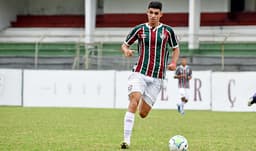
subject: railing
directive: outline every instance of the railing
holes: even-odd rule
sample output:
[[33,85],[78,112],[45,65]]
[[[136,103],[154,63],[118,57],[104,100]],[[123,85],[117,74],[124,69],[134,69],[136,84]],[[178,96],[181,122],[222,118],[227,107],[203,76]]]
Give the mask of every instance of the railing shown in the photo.
[[224,39],[221,43],[221,70],[224,71],[225,67],[225,53],[224,55],[225,49],[224,51],[225,47],[225,43],[227,40],[229,36],[228,34],[227,37],[226,35]]
[[[101,42],[90,43],[84,44],[84,32],[81,32],[82,34],[74,36],[71,35],[74,41],[69,41],[75,48],[72,48],[73,54],[68,56],[71,58],[73,57],[73,60],[70,66],[70,69],[101,69],[107,66],[111,66],[114,68],[112,63],[108,65],[105,61],[116,63],[112,56],[113,61],[110,59],[112,54],[118,56],[118,64],[121,69],[130,69],[132,64],[135,62],[136,57],[128,59],[122,56],[122,54],[120,51],[120,47],[125,35],[95,35],[94,39]],[[252,40],[256,37],[254,33],[240,34],[235,32],[226,33],[206,34],[198,34],[200,42],[200,48],[194,52],[190,53],[186,53],[187,49],[186,43],[188,36],[187,34],[178,34],[181,44],[181,55],[186,55],[190,57],[196,56],[206,52],[205,49],[209,52],[209,56],[216,56],[220,58],[219,64],[219,70],[225,70],[226,63],[225,59],[227,55],[236,55],[231,53],[230,54],[231,49],[235,52],[239,52],[237,50],[242,48],[235,47],[238,43],[242,43],[247,40],[242,41],[238,41],[243,37],[247,38],[249,43],[253,43],[256,45],[256,41]],[[44,45],[46,45],[52,39],[50,38],[55,38],[54,35],[50,35],[45,33],[40,36],[34,36],[34,39],[37,39],[34,45],[34,55],[33,53],[34,61],[34,67],[35,69],[39,68],[39,60],[41,56],[41,52],[45,49]],[[116,40],[119,39],[118,47],[114,48],[105,48],[105,44],[107,44],[103,42],[111,38]],[[249,47],[245,46],[246,47],[241,49],[253,52],[256,52],[256,47],[252,46]],[[231,42],[235,45],[232,48],[228,44],[232,43]],[[206,48],[205,43],[214,46],[209,46]],[[67,36],[62,36],[58,39],[65,38]],[[21,35],[18,36],[21,40]],[[64,40],[64,43],[68,41]],[[4,48],[0,48],[1,51]],[[201,53],[197,53],[198,50]],[[210,52],[216,52],[214,54]],[[83,67],[80,67],[82,63]],[[18,46],[16,49],[19,50]],[[65,49],[65,46],[62,47]]]
[[38,41],[36,41],[35,47],[34,62],[34,68],[37,69],[38,67],[38,59],[39,51],[39,47],[41,43],[45,37],[45,34],[41,36]]
[[81,34],[76,45],[76,53],[72,67],[72,69],[79,69],[80,67],[80,51],[81,53],[80,49],[81,45],[81,41],[84,36],[84,34]]

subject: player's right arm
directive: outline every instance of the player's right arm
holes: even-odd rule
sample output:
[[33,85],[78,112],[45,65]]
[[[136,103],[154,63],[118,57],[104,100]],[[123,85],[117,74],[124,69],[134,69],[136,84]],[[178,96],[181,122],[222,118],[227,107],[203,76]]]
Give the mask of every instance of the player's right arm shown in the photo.
[[133,56],[134,52],[134,50],[129,49],[129,46],[124,43],[123,43],[121,47],[121,49],[123,53],[125,56],[125,57],[129,57]]
[[168,32],[169,35],[168,42],[173,51],[172,54],[172,60],[171,64],[168,65],[168,69],[172,71],[176,70],[176,65],[179,58],[180,52],[178,41],[177,37],[173,30],[170,26],[166,26],[166,28]]
[[131,44],[132,45],[138,38],[138,33],[141,29],[141,25],[137,25],[139,26],[134,27],[131,31],[127,36],[123,44],[122,43],[121,49],[123,53],[126,57],[130,57],[133,56],[134,52],[134,50],[132,50],[129,48]]

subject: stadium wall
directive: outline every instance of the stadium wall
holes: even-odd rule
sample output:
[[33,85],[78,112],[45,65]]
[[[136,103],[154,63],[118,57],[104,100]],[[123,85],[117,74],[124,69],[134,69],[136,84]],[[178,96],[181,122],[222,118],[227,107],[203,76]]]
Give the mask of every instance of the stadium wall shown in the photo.
[[22,70],[4,69],[0,69],[0,105],[17,106],[21,106],[22,104]]
[[35,70],[24,70],[24,94],[23,92],[24,101],[23,106],[36,107],[36,106],[43,107],[80,107],[109,108],[113,108],[114,95],[115,87],[115,71],[58,71],[51,71],[43,70],[39,71]]
[[[108,0],[104,1],[104,13],[108,14],[117,13],[142,13],[144,14],[147,8],[147,4],[152,0],[142,0],[144,1],[138,0],[128,0],[130,1],[124,0]],[[187,0],[161,0],[163,3],[163,11],[166,13],[174,13],[172,12],[179,13],[187,13],[189,9],[189,1]],[[201,7],[203,12],[228,12],[229,10],[229,0],[201,0]]]
[[[127,79],[130,73],[127,71],[58,71],[36,70],[24,70],[23,103],[24,106],[32,107],[36,106],[45,107],[76,107],[109,108],[127,108],[128,103],[127,88]],[[228,73],[205,71],[195,71],[191,82],[190,101],[185,108],[195,110],[231,111],[256,111],[256,106],[249,108],[247,106],[247,99],[255,90],[256,81],[252,78],[256,77],[256,72],[236,72]],[[174,72],[167,72],[168,80],[159,96],[154,108],[159,109],[176,109],[176,103],[179,98],[177,82],[173,77]]]
[[21,10],[25,8],[22,7],[24,7],[24,3],[21,1],[11,0],[5,1],[7,0],[0,0],[0,31],[5,28],[9,26],[11,21],[15,21],[16,19],[16,15],[24,12]]
[[34,15],[67,15],[65,14],[71,15],[75,15],[84,14],[84,9],[85,5],[84,4],[84,0],[26,0],[27,6],[26,4],[27,10],[28,11],[23,13],[27,14]]
[[[0,69],[0,105],[5,105],[31,107],[75,107],[98,108],[127,108],[128,104],[127,87],[127,80],[130,73],[129,71],[78,71],[56,70],[26,70]],[[186,105],[186,109],[195,110],[229,111],[249,111],[256,112],[256,106],[251,107],[247,107],[247,100],[255,91],[256,80],[255,82],[256,72],[222,72],[200,71],[193,71],[193,79],[191,80],[190,99],[189,103]],[[176,104],[179,99],[178,86],[177,80],[173,79],[174,73],[172,72],[168,72],[167,80],[165,80],[163,88],[154,107],[156,109],[176,109]]]
[[[83,15],[85,11],[84,12],[85,4],[85,0],[71,0],[73,1],[67,0],[22,0],[18,1],[12,0],[7,1],[5,0],[0,0],[1,14],[5,13],[14,17],[18,11],[20,15]],[[124,0],[106,0],[100,2],[104,3],[102,5],[103,13],[108,14],[125,14],[123,13],[133,14],[135,13],[144,14],[146,10],[148,3],[152,0],[128,0],[130,1]],[[229,0],[204,0],[200,2],[202,7],[201,7],[203,12],[229,12]],[[187,0],[161,0],[163,3],[163,11],[167,13],[187,13],[189,4]]]
[[212,75],[212,110],[215,111],[256,111],[255,108],[248,108],[247,104],[248,98],[248,96],[252,96],[254,92],[255,94],[256,88],[256,79],[255,81],[256,73],[254,72],[224,72],[226,73],[218,72],[214,72]]

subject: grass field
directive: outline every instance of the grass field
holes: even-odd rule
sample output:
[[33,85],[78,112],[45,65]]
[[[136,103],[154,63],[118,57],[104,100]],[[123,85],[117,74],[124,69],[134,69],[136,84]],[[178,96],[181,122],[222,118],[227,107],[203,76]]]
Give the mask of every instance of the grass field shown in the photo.
[[[80,150],[87,151],[112,151],[119,150],[119,145],[122,140],[123,132],[123,117],[126,110],[108,109],[65,108],[32,108],[10,107],[0,107],[0,151],[11,150],[24,151],[37,150],[53,150],[76,151]],[[136,115],[134,131],[132,141],[131,151],[168,151],[168,141],[171,136],[178,134],[184,135],[188,139],[190,151],[256,151],[256,113],[234,113],[222,112],[200,111],[187,111],[185,116],[180,116],[176,111],[170,110],[153,110],[147,119],[141,119]]]

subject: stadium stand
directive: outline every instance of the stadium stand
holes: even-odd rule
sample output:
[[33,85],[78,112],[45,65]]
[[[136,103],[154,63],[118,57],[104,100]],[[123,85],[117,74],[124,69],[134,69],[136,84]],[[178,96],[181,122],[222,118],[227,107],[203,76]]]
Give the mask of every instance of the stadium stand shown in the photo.
[[[94,37],[95,41],[94,48],[89,50],[83,43],[85,38],[84,33],[85,19],[84,15],[68,13],[45,14],[39,11],[29,14],[24,13],[17,15],[16,20],[11,22],[11,27],[0,31],[0,68],[27,68],[50,69],[106,69],[129,70],[135,60],[131,59],[125,59],[120,52],[120,45],[132,26],[146,21],[146,15],[142,13],[99,13],[96,17],[96,29]],[[192,51],[188,50],[188,13],[180,12],[165,13],[161,22],[174,26],[181,43],[181,55],[190,57],[189,62],[195,70],[223,70],[222,66],[225,62],[225,71],[256,71],[255,63],[256,55],[256,33],[255,29],[256,25],[256,12],[246,12],[232,13],[222,10],[222,12],[201,12],[201,27],[198,36],[200,43],[200,48]]]
[[[102,45],[102,49],[98,49],[90,54],[86,58],[85,53],[85,45],[80,45],[84,39],[84,28],[9,28],[0,32],[0,68],[20,68],[57,69],[109,69],[128,70],[135,61],[132,59],[125,59],[120,52],[120,45],[124,39],[125,35],[129,32],[129,28],[96,28],[95,37],[95,41],[102,42],[97,44]],[[222,43],[224,43],[225,71],[252,71],[256,70],[255,62],[256,50],[255,26],[226,26],[222,27],[218,26],[212,27],[202,27],[198,36],[201,42],[200,47],[198,50],[189,51],[187,46],[188,32],[186,27],[174,27],[180,39],[181,43],[181,55],[190,57],[190,62],[195,70],[222,70],[221,65],[221,53]],[[76,55],[79,46],[79,57]],[[86,59],[88,64],[85,67]],[[38,52],[36,56],[36,49],[38,49]],[[133,49],[137,49],[135,45]]]
[[[11,23],[13,27],[72,27],[84,27],[84,16],[82,15],[24,15],[18,15],[17,20]],[[252,25],[256,25],[256,17],[255,19],[256,13],[254,12],[242,12],[244,13],[239,13],[232,16],[230,13],[201,13],[201,26],[229,26]],[[96,20],[96,27],[132,27],[140,23],[145,22],[146,18],[145,14],[104,14],[100,15],[97,15]],[[162,21],[167,24],[169,24],[175,27],[184,27],[188,26],[188,13],[168,13],[163,15]]]

